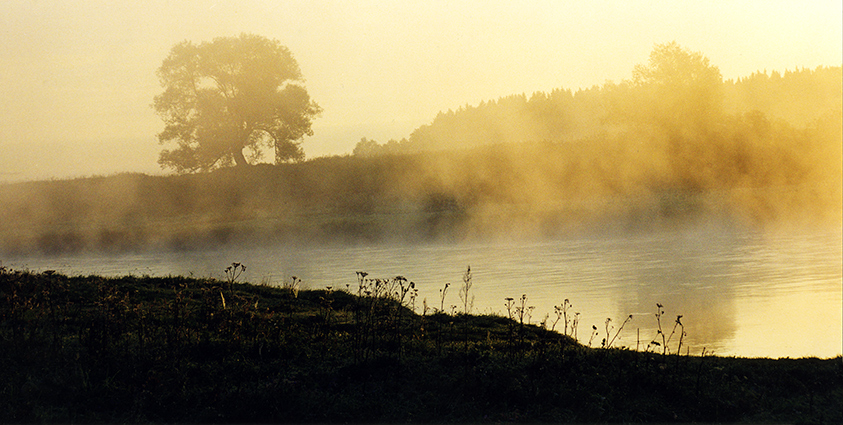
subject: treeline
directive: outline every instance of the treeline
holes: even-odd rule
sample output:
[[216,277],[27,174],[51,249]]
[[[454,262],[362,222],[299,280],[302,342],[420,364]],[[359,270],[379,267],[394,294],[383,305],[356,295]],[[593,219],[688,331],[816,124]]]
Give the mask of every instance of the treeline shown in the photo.
[[[654,213],[672,215],[703,211],[720,213],[756,224],[789,221],[840,220],[842,147],[841,118],[843,67],[822,67],[784,72],[758,73],[736,80],[723,81],[719,69],[700,53],[687,51],[674,42],[656,46],[646,63],[635,67],[629,80],[578,91],[559,89],[530,96],[514,95],[440,114],[429,124],[417,128],[407,139],[380,144],[364,138],[355,148],[354,156],[365,157],[456,149],[494,152],[492,164],[503,176],[494,178],[496,191],[508,193],[502,199],[517,199],[531,214],[555,202],[567,204],[591,201],[616,206],[624,217],[637,216],[649,221]],[[475,170],[483,155],[468,158],[465,174],[477,177]]]
[[757,72],[747,77],[724,82],[725,110],[735,113],[758,111],[772,120],[781,120],[799,128],[812,125],[814,121],[830,113],[840,113],[843,93],[843,70],[839,67],[819,67],[813,70],[805,68],[780,73],[776,71],[768,72]]
[[[412,132],[408,138],[381,143],[363,137],[352,152],[358,156],[410,153],[423,151],[473,147],[490,144],[526,142],[567,142],[603,136],[643,125],[656,125],[657,118],[648,123],[630,117],[630,112],[640,108],[652,110],[651,100],[666,107],[674,103],[676,99],[647,99],[646,92],[653,88],[631,81],[625,81],[618,84],[610,83],[576,91],[560,88],[549,92],[537,92],[528,97],[524,94],[512,95],[439,113],[430,124],[423,125]],[[717,113],[720,126],[726,125],[736,117],[751,114],[784,127],[800,129],[815,125],[816,121],[841,112],[843,72],[840,67],[820,67],[786,72],[759,72],[737,80],[721,81],[709,89],[719,105]],[[684,103],[692,105],[697,99],[679,99]],[[685,116],[686,120],[694,120],[694,116]]]

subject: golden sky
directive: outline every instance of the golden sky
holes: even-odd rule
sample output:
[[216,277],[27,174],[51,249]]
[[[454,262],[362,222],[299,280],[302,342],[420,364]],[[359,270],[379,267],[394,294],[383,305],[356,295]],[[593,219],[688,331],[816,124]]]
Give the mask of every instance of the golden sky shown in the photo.
[[312,98],[325,110],[303,145],[308,157],[349,152],[362,136],[382,142],[407,137],[414,128],[431,121],[437,112],[507,95],[564,88],[578,89],[629,78],[634,64],[645,63],[654,45],[675,40],[684,48],[704,53],[728,80],[760,71],[843,64],[843,7],[840,1],[536,1],[241,1],[180,0],[122,1],[7,0],[0,3],[0,181],[106,174],[122,171],[161,172],[156,162],[160,148],[154,136],[164,127],[149,105],[161,89],[154,72],[174,44],[187,39],[196,42],[248,32],[276,39],[291,49],[300,65]]

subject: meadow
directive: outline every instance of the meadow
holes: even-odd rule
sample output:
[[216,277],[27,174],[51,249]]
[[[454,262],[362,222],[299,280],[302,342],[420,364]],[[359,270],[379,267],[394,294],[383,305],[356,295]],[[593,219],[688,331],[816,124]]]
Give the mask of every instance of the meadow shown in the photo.
[[[652,319],[660,328],[637,350],[617,348],[613,342],[623,323],[601,329],[581,327],[564,303],[542,324],[531,324],[525,299],[507,299],[506,314],[470,314],[473,291],[470,268],[459,284],[441,289],[441,299],[422,304],[416,297],[416,286],[404,277],[376,278],[357,271],[357,280],[342,288],[304,289],[294,276],[278,288],[241,282],[243,264],[231,263],[222,279],[134,276],[114,278],[63,275],[53,272],[34,273],[0,267],[0,380],[0,423],[198,422],[272,422],[276,423],[391,422],[734,422],[842,423],[843,363],[840,358],[766,359],[730,358],[690,352],[682,347],[682,317],[666,317],[655,307]],[[459,307],[446,308],[446,299]]]

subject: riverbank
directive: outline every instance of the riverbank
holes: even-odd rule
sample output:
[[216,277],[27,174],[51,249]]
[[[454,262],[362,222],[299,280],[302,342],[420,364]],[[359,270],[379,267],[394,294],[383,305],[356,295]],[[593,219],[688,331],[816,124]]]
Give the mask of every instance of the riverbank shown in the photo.
[[[450,241],[568,237],[617,230],[669,229],[680,224],[718,222],[761,229],[840,225],[840,175],[833,166],[803,158],[805,144],[830,149],[839,146],[839,138],[807,140],[793,148],[807,168],[793,166],[772,168],[785,174],[777,177],[748,175],[726,181],[708,180],[721,173],[706,169],[700,176],[680,178],[664,170],[650,170],[659,161],[648,159],[638,166],[628,160],[624,139],[601,138],[568,143],[525,143],[493,145],[445,151],[371,157],[325,157],[296,163],[254,166],[195,174],[156,176],[133,174],[0,185],[0,254],[16,255],[34,253],[51,256],[83,252],[122,253],[153,251],[181,251],[224,246],[266,246],[309,242],[352,243]],[[758,150],[760,163],[777,163],[766,157],[773,149]],[[833,151],[819,155],[826,160],[835,157]],[[682,170],[686,167],[673,164],[672,169]],[[612,162],[625,164],[621,170]]]
[[843,423],[843,362],[839,359],[753,359],[663,354],[681,352],[677,341],[642,352],[612,348],[612,341],[593,344],[611,348],[590,348],[572,337],[570,320],[543,327],[524,323],[525,307],[512,300],[506,316],[465,315],[416,300],[414,286],[404,278],[372,279],[360,272],[357,286],[302,291],[295,277],[279,288],[238,282],[242,266],[233,263],[222,280],[175,277],[70,277],[48,272],[38,274],[0,269],[0,359],[5,366],[0,373],[0,422],[451,422],[754,422]]

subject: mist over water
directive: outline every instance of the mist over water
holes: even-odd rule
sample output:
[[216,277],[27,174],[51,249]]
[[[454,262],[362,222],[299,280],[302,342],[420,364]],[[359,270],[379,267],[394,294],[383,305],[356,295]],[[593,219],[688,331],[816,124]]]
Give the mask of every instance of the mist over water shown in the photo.
[[[246,281],[276,284],[295,275],[311,287],[354,288],[356,270],[386,278],[402,275],[417,283],[421,292],[415,308],[455,306],[461,275],[470,264],[475,278],[475,312],[502,314],[504,298],[526,296],[533,324],[540,322],[567,298],[581,314],[578,337],[585,343],[596,325],[595,346],[605,337],[604,322],[616,327],[632,314],[618,345],[642,348],[654,338],[656,302],[666,306],[662,325],[668,332],[679,314],[689,334],[684,346],[696,354],[702,351],[751,356],[833,356],[841,353],[841,222],[843,218],[843,115],[840,110],[840,67],[755,75],[739,81],[723,82],[718,69],[703,56],[671,43],[657,46],[646,65],[635,67],[632,80],[574,92],[567,90],[508,97],[441,114],[405,139],[382,144],[363,139],[353,155],[277,164],[244,165],[202,173],[153,176],[135,173],[70,180],[0,184],[0,256],[4,266],[78,274],[189,275],[220,278],[224,267],[236,261],[247,265]],[[453,286],[445,303],[438,296],[446,282]]]
[[223,278],[223,267],[235,261],[248,265],[242,279],[255,283],[278,284],[296,275],[308,289],[356,290],[356,271],[367,271],[371,277],[389,278],[401,275],[416,283],[420,293],[414,308],[421,314],[425,299],[429,308],[440,308],[440,291],[445,283],[452,283],[443,303],[446,310],[461,304],[457,294],[465,268],[470,264],[473,275],[474,313],[506,314],[504,298],[527,296],[527,304],[534,307],[530,321],[539,324],[549,314],[549,325],[555,320],[554,308],[568,298],[573,305],[570,312],[580,312],[578,339],[587,344],[594,324],[599,329],[592,345],[598,346],[605,335],[605,320],[610,317],[615,330],[628,315],[634,315],[614,344],[643,350],[656,335],[656,302],[664,305],[663,328],[668,334],[679,314],[688,335],[683,342],[684,351],[760,357],[839,356],[843,322],[841,318],[841,261],[841,228],[763,233],[744,228],[700,224],[669,230],[568,238],[462,243],[399,243],[306,245],[253,248],[232,247],[197,251],[112,255],[78,254],[47,258],[36,256],[7,258],[3,265],[36,270],[54,269],[67,274],[138,275],[166,276],[171,274]]

